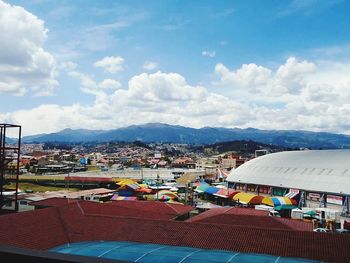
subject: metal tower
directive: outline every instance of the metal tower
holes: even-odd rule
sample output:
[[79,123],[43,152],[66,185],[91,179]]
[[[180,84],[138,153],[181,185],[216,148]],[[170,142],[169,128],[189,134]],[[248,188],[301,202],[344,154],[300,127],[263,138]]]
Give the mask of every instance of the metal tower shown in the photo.
[[[6,210],[18,211],[18,204],[17,200],[18,192],[19,168],[20,158],[21,134],[21,126],[17,125],[9,124],[0,124],[0,208],[1,210],[6,207]],[[13,190],[13,193],[9,195],[5,194],[6,184],[10,181],[14,181],[16,186]],[[11,134],[12,137],[15,136],[17,137],[13,139],[9,139],[8,134]],[[15,207],[10,207],[13,201],[15,202]]]

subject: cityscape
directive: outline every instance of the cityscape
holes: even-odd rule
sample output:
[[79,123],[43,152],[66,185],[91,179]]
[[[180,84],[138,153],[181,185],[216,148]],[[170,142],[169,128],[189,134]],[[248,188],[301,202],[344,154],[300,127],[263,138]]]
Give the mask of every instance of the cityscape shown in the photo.
[[204,262],[350,262],[350,33],[350,2],[343,0],[194,1],[176,0],[126,1],[0,0],[0,256],[7,262]]

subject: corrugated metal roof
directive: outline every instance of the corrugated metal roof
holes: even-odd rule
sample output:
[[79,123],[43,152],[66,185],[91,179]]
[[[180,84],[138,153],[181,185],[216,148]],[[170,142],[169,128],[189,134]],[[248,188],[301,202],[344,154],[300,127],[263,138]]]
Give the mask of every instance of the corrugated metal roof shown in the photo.
[[350,194],[350,150],[309,150],[305,151],[296,151],[282,152],[265,155],[254,159],[247,162],[231,172],[227,180],[231,182],[265,185],[288,188],[293,188],[311,191],[339,194]]

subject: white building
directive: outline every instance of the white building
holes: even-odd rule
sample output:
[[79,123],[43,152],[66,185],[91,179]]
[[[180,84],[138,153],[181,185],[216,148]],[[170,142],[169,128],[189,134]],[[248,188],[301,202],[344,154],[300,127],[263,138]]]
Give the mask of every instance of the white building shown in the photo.
[[327,205],[327,203],[340,206],[343,205],[349,210],[348,200],[350,195],[350,150],[310,150],[306,151],[295,151],[281,152],[269,154],[250,160],[231,172],[227,180],[235,185],[245,185],[246,189],[248,184],[251,189],[255,189],[259,186],[264,187],[269,187],[289,190],[298,189],[305,195],[302,197],[314,201],[320,201]]

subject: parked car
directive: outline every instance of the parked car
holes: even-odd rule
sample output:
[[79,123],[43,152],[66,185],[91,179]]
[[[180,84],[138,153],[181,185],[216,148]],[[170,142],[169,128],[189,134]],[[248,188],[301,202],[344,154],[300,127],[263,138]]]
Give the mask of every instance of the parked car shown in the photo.
[[326,228],[317,228],[313,230],[315,232],[326,233],[330,232],[330,230]]

